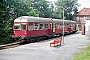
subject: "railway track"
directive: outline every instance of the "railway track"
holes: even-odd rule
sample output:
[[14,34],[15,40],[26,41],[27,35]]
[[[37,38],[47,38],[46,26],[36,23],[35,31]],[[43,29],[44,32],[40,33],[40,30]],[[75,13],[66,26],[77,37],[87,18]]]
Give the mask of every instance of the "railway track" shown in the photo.
[[4,49],[13,48],[21,45],[25,45],[23,43],[19,41],[20,42],[9,43],[11,44],[0,45],[0,50]]
[[[0,50],[12,48],[17,47],[21,45],[26,45],[24,44],[33,43],[31,42],[18,41],[19,42],[9,43],[11,44],[0,45]],[[55,37],[51,37],[53,38],[62,37],[60,36],[53,36]],[[43,39],[43,40],[47,40],[52,38],[48,38],[47,39]],[[73,34],[72,32],[71,34],[67,34],[69,35]],[[65,36],[66,36],[66,35],[65,34]],[[35,42],[35,41],[34,40],[34,42]]]
[[[21,45],[24,45],[30,43],[34,43],[32,42],[30,42],[26,41],[28,42],[22,41],[17,41],[19,42],[9,43],[11,44],[0,45],[0,50],[12,48],[17,47]],[[51,38],[46,38],[48,39],[44,39],[42,40],[47,40]],[[34,41],[34,42],[38,42],[39,41]],[[52,36],[52,38],[53,38],[53,37]],[[54,36],[54,38],[55,38],[55,37]]]

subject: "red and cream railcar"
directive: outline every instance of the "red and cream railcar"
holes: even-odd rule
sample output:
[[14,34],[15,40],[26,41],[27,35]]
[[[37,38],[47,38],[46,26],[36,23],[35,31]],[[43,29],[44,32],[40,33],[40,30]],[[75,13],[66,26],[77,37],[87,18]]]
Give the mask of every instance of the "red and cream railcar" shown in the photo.
[[15,38],[28,39],[29,37],[38,36],[47,35],[48,34],[52,34],[52,27],[50,27],[52,23],[52,19],[48,18],[44,18],[34,17],[27,16],[24,16],[20,17],[14,20],[13,30],[14,36]]
[[[18,18],[17,17],[14,21],[13,28],[13,38],[17,39],[15,38],[20,39],[26,39],[24,40],[28,39],[27,40],[31,38],[31,37],[35,37],[40,36],[40,37],[53,35],[54,34],[59,34],[63,32],[62,28],[63,30],[63,20],[56,19],[46,18],[35,17],[27,16],[22,16]],[[71,32],[76,31],[76,25],[75,27],[76,23],[76,22],[64,20],[64,32],[67,33]]]
[[74,21],[64,20],[67,22],[64,24],[65,28],[64,26],[65,29],[66,34],[67,33],[71,33],[76,31],[76,22]]
[[[64,20],[64,34],[72,33],[76,31],[76,22],[74,21]],[[62,34],[63,30],[63,20],[56,19],[52,19],[53,21],[53,33],[58,34]]]

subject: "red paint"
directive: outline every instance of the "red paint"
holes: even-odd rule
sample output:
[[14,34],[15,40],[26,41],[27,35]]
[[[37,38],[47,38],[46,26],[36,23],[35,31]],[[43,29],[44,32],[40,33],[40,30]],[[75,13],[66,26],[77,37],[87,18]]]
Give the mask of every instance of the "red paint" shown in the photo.
[[53,47],[51,45],[53,44],[55,48],[56,43],[58,46],[58,42],[61,46],[62,41],[62,37],[58,39],[56,39],[52,42],[50,43],[50,47]]
[[23,30],[15,30],[13,31],[14,35],[15,36],[27,36],[27,31]]
[[27,36],[37,36],[49,34],[52,34],[52,31],[50,30],[35,30],[31,31],[26,32],[28,33]]
[[72,31],[71,28],[67,28],[67,29],[70,33]]
[[55,33],[60,33],[64,31],[61,29],[55,29]]

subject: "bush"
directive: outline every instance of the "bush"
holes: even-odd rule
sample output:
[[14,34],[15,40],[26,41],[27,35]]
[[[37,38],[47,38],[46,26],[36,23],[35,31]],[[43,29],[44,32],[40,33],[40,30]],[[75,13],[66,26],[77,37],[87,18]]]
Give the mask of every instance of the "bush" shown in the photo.
[[3,29],[0,33],[0,44],[5,44],[13,42],[12,37],[11,39],[12,33],[10,32],[13,32],[9,29]]

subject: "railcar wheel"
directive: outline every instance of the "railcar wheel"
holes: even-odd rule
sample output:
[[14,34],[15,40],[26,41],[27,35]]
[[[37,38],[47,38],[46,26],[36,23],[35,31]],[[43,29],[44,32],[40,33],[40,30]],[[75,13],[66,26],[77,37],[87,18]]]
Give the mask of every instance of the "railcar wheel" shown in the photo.
[[34,42],[34,38],[31,38],[29,39],[32,44]]
[[41,37],[41,41],[43,41],[43,39],[45,38]]
[[40,41],[40,37],[36,37],[36,39],[35,39],[37,42]]

